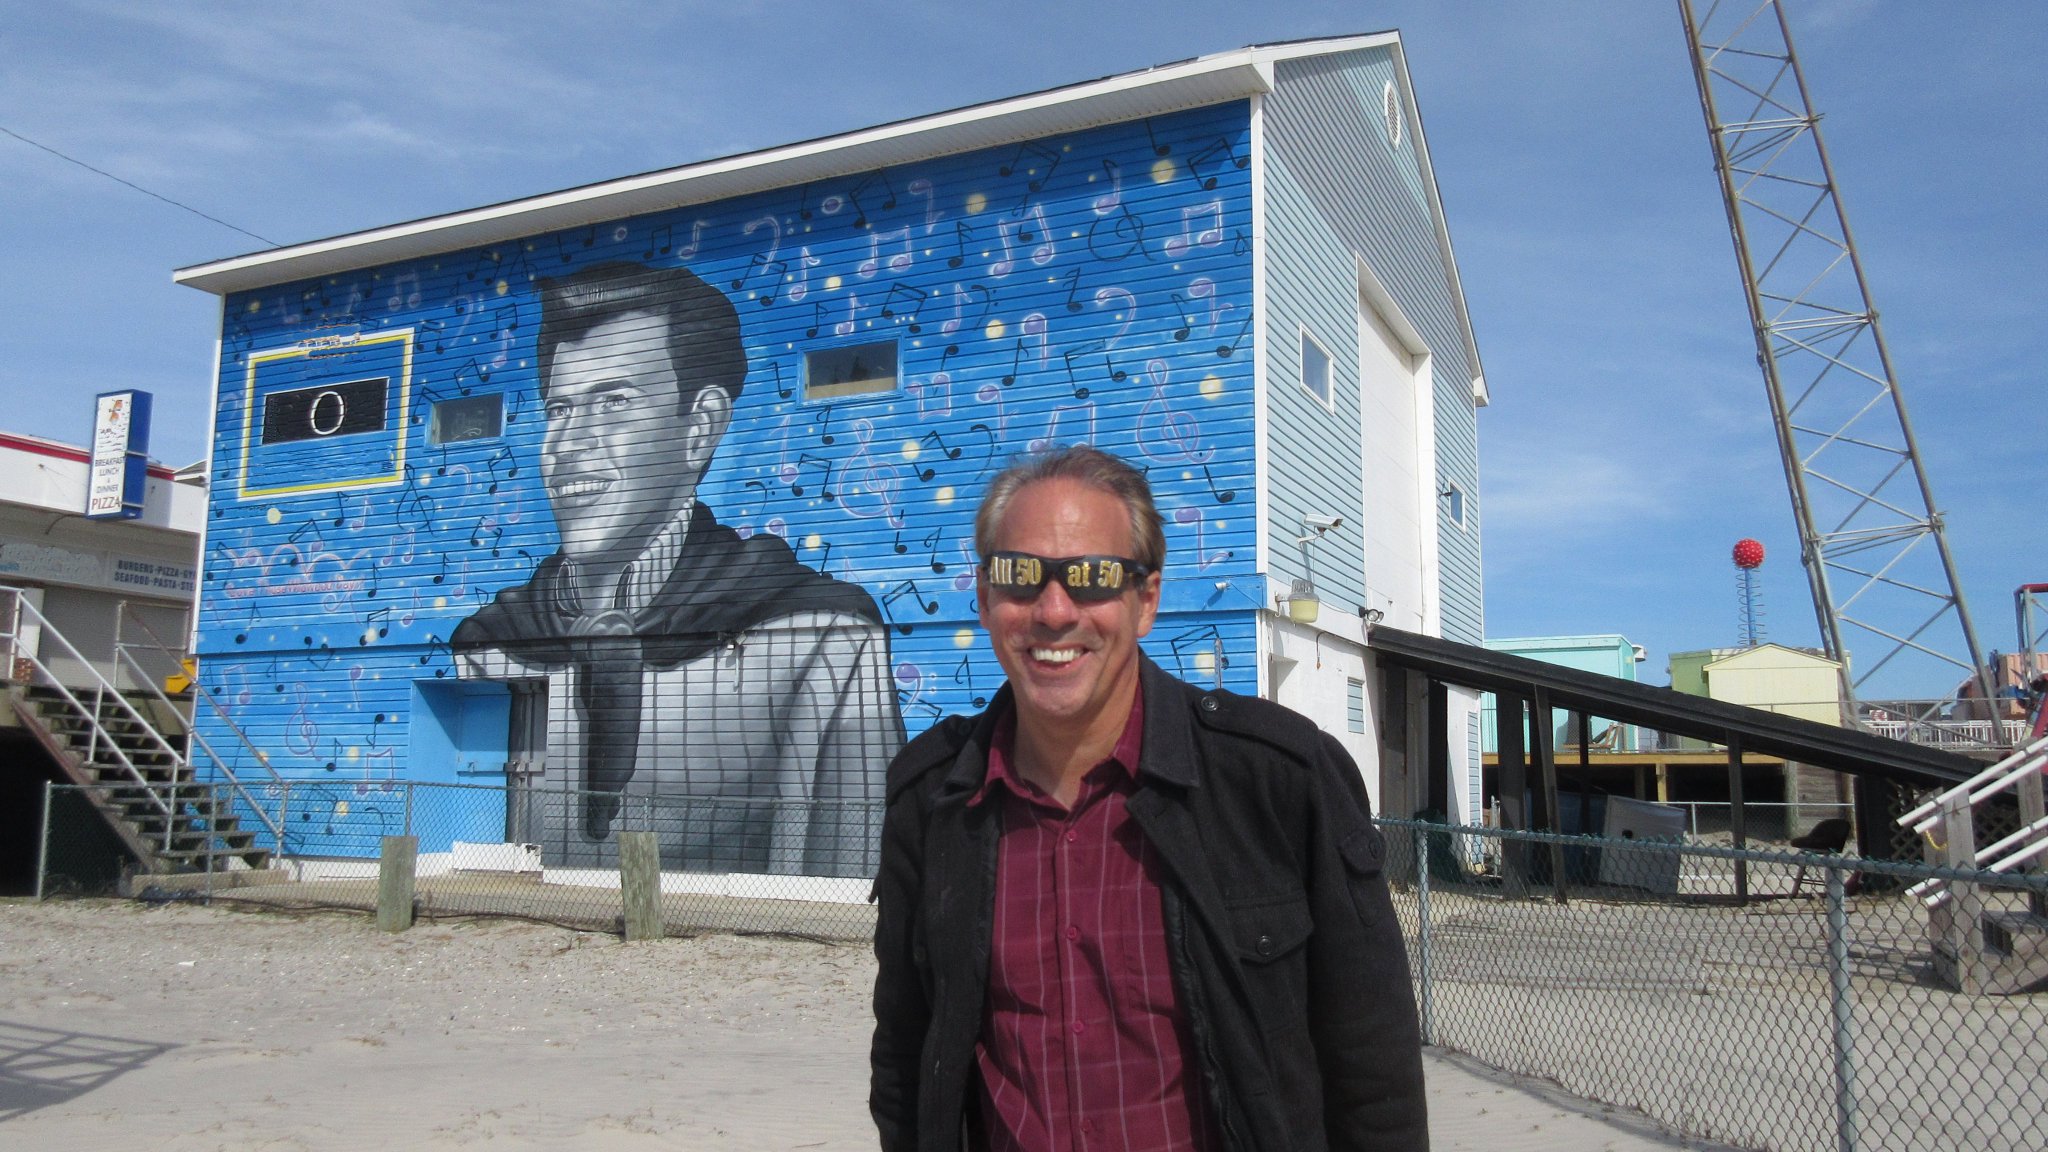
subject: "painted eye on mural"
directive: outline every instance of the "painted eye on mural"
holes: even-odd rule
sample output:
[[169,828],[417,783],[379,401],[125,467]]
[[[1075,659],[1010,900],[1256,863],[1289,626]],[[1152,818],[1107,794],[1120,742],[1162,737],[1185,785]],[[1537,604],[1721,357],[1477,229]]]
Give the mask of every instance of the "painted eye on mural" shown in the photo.
[[633,394],[622,390],[608,392],[599,400],[599,411],[610,412],[621,410],[629,406],[633,398]]
[[551,400],[544,406],[544,416],[551,421],[558,421],[566,418],[572,413],[572,405],[565,401],[557,400]]

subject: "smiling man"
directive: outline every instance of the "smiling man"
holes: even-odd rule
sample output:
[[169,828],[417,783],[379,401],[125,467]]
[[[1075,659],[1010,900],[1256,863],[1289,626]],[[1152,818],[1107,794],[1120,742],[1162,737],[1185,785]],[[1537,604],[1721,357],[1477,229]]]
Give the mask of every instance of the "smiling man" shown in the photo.
[[538,364],[546,423],[540,466],[562,543],[525,584],[509,588],[458,627],[450,641],[463,677],[548,681],[550,775],[585,793],[562,835],[566,860],[602,860],[615,827],[650,828],[660,834],[664,864],[685,869],[860,877],[873,873],[883,767],[902,744],[904,728],[889,676],[888,640],[879,611],[866,591],[804,567],[776,535],[740,536],[720,524],[696,492],[732,416],[746,372],[738,316],[728,299],[688,270],[608,262],[542,285]]
[[1161,521],[1143,475],[1109,454],[1077,446],[1011,466],[992,483],[975,519],[980,620],[1009,681],[981,716],[948,718],[907,746],[891,766],[881,861],[870,1106],[886,1152],[954,1150],[1416,1150],[1428,1147],[1418,1033],[1404,948],[1380,871],[1384,853],[1358,770],[1338,742],[1280,706],[1176,681],[1138,651],[1160,608],[1165,546]]

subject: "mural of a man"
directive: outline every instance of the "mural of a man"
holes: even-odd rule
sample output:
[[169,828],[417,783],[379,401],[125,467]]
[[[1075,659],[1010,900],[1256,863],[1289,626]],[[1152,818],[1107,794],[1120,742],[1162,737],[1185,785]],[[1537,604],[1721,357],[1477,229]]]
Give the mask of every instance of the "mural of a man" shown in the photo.
[[803,566],[781,538],[764,533],[742,540],[695,493],[734,411],[746,371],[738,315],[728,299],[687,269],[607,262],[542,284],[538,368],[546,421],[541,468],[562,544],[524,584],[505,589],[455,630],[450,642],[463,677],[492,679],[547,678],[550,689],[550,772],[589,792],[576,818],[587,843],[652,820],[668,865],[701,870],[871,876],[884,767],[903,742],[903,724],[890,679],[887,628],[866,591]]

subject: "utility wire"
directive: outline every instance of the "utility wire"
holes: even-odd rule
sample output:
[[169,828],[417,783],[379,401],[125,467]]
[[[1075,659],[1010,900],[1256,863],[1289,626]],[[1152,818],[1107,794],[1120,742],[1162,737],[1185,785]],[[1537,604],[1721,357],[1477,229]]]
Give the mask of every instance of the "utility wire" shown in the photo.
[[279,243],[225,221],[178,201],[162,195],[72,157],[56,149],[24,136],[0,125],[0,132],[73,164],[163,202],[257,240],[272,247],[281,247]]

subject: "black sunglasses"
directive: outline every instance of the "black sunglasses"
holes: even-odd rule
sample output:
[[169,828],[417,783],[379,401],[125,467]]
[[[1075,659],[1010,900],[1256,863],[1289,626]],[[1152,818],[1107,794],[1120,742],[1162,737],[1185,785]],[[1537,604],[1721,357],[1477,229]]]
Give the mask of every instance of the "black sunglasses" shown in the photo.
[[1110,600],[1149,577],[1153,570],[1131,559],[1104,555],[1051,558],[1023,552],[997,551],[984,558],[979,566],[994,592],[1017,601],[1034,601],[1049,581],[1058,580],[1068,597],[1078,603],[1096,603]]

